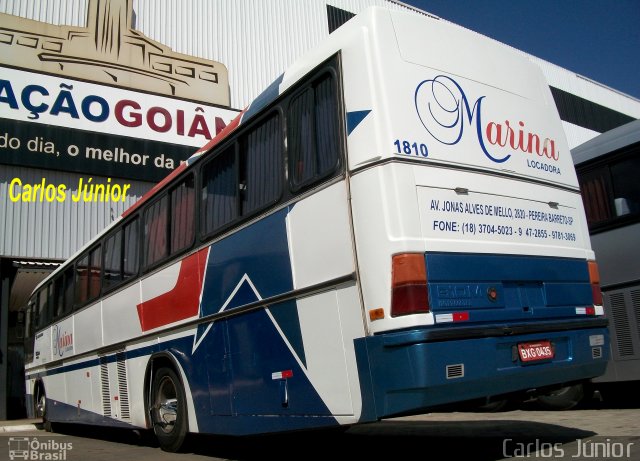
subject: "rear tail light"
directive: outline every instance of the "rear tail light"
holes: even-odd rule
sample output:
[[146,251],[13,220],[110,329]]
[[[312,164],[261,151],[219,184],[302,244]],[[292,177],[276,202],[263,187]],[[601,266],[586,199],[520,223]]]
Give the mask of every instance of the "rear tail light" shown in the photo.
[[424,254],[416,253],[407,253],[403,254],[394,255],[392,259],[392,281],[391,314],[393,317],[418,313],[425,313],[430,311],[427,287],[427,278],[425,260]]
[[593,299],[593,304],[601,306],[603,303],[602,293],[600,287],[600,279],[598,267],[597,263],[594,261],[588,261],[589,277],[590,282],[592,291]]

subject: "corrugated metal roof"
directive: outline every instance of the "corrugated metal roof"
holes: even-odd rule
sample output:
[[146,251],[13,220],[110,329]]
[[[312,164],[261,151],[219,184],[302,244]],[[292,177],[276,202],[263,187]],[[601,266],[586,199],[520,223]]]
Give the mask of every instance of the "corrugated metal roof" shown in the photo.
[[[112,221],[118,217],[147,191],[151,188],[152,184],[144,182],[128,180],[119,180],[131,184],[127,199],[123,202],[99,202],[83,203],[65,199],[62,203],[34,202],[11,202],[9,195],[9,187],[12,180],[17,177],[25,184],[36,184],[41,182],[44,177],[48,184],[65,184],[69,193],[74,193],[80,177],[86,178],[89,176],[72,173],[1,165],[0,170],[0,255],[27,258],[66,259]],[[94,182],[100,182],[100,177],[94,177]]]

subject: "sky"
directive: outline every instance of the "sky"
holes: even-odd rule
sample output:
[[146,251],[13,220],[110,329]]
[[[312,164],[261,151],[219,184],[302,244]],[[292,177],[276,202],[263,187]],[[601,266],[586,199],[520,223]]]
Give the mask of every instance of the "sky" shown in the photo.
[[404,2],[510,45],[521,50],[640,99],[640,0],[404,0]]

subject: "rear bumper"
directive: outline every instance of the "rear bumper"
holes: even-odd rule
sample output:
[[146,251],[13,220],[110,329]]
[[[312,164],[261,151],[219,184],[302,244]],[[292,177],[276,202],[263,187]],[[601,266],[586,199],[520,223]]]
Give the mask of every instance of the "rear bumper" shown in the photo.
[[[461,337],[462,330],[457,332],[458,339],[439,340],[431,337],[433,329],[425,328],[366,337],[355,341],[361,378],[369,374],[371,381],[361,383],[365,405],[362,419],[375,419],[419,411],[434,406],[593,378],[604,373],[608,359],[609,341],[606,327],[598,325],[590,328],[563,330],[548,328],[543,332],[483,337]],[[555,358],[546,362],[521,363],[516,349],[519,343],[549,339],[555,347]],[[444,331],[440,331],[439,335],[445,336]]]

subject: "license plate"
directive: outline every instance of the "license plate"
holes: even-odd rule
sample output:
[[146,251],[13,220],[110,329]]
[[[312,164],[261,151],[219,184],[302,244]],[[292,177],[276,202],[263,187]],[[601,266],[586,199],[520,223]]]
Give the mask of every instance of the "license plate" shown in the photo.
[[554,359],[554,351],[549,340],[542,341],[525,343],[518,344],[519,356],[522,362],[530,362]]

